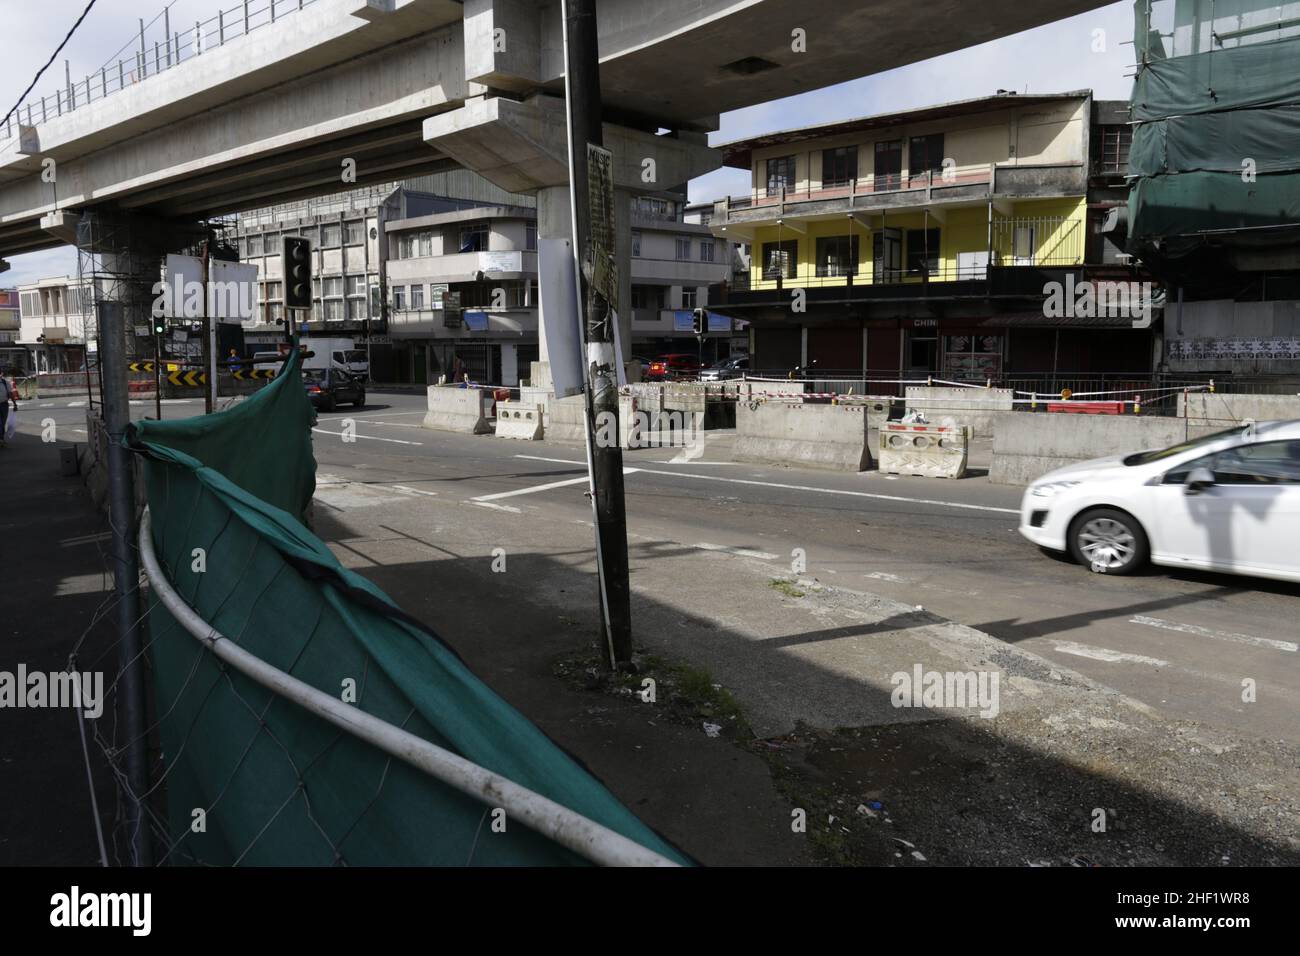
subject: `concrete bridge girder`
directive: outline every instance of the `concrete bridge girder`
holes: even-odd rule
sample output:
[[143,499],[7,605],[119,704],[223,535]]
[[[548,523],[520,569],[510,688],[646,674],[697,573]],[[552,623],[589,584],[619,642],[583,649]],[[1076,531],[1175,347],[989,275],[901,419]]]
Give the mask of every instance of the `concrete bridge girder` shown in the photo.
[[[525,193],[568,183],[568,142],[564,100],[538,94],[521,102],[498,97],[479,97],[468,100],[463,107],[425,120],[424,137],[428,144],[510,192]],[[604,145],[613,155],[614,187],[636,193],[656,193],[682,184],[721,167],[723,155],[695,137],[659,136],[606,121],[602,127]]]

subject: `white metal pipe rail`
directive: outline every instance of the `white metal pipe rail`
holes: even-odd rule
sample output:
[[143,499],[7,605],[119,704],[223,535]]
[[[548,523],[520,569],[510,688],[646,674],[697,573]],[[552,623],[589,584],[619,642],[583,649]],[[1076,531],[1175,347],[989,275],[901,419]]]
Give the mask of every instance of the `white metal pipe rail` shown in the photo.
[[145,509],[139,536],[141,560],[154,593],[181,625],[221,661],[252,680],[277,693],[324,720],[488,806],[504,808],[508,816],[596,864],[610,866],[678,866],[670,860],[556,802],[329,695],[272,666],[234,643],[202,619],[173,589],[159,565],[152,545],[150,512]]

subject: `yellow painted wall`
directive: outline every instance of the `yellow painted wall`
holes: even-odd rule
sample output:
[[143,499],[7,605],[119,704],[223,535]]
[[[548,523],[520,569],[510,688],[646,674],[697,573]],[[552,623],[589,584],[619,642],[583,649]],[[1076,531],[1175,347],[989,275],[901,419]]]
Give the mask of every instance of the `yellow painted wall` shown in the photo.
[[[994,244],[1003,264],[1011,265],[1011,222],[1035,225],[1035,259],[1061,265],[1083,261],[1085,247],[1086,199],[1079,197],[1066,199],[1030,200],[1014,203],[1010,220],[995,212]],[[762,279],[765,242],[798,240],[798,275],[785,281],[788,288],[802,283],[811,287],[845,286],[845,278],[817,277],[815,259],[817,238],[856,235],[859,243],[856,285],[873,282],[873,232],[856,221],[849,218],[807,223],[807,233],[801,234],[784,227],[771,226],[757,229],[752,247],[751,289],[775,290],[777,281]],[[990,235],[987,207],[968,207],[948,210],[945,223],[929,219],[929,228],[940,228],[940,280],[957,278],[958,252],[986,252]],[[927,227],[923,211],[889,213],[885,225],[907,231]],[[906,249],[904,245],[902,265],[906,266]]]
[[758,198],[766,194],[767,159],[793,155],[796,159],[796,191],[804,192],[821,188],[822,150],[841,146],[858,145],[858,172],[861,183],[872,180],[875,142],[901,140],[903,144],[903,174],[911,169],[910,137],[943,132],[945,158],[951,158],[958,176],[987,169],[993,164],[1018,165],[1084,163],[1084,138],[1089,120],[1088,102],[1078,100],[1016,108],[1013,98],[1007,108],[947,119],[916,122],[901,121],[886,128],[866,132],[831,135],[808,141],[767,146],[753,150],[751,161],[752,185],[751,197]]

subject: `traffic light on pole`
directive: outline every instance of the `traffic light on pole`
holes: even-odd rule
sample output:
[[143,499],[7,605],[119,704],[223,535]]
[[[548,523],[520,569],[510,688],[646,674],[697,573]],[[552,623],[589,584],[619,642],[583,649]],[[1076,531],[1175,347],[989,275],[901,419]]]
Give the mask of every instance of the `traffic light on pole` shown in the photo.
[[285,309],[311,309],[313,301],[311,252],[311,242],[306,238],[286,235],[283,239],[283,270],[285,285]]
[[693,326],[694,334],[699,335],[704,335],[707,331],[707,315],[706,310],[697,307],[693,312]]

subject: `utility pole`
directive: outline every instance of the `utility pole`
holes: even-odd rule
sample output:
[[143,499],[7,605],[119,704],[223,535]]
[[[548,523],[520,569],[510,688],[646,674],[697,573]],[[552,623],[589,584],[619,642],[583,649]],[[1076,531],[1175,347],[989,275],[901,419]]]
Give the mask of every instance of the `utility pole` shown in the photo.
[[[595,0],[562,0],[566,101],[568,115],[570,187],[578,307],[581,313],[585,347],[587,446],[596,534],[598,571],[607,663],[613,670],[630,666],[632,655],[630,596],[622,454],[616,439],[609,448],[596,440],[598,422],[615,424],[602,432],[617,436],[618,386],[614,332],[617,279],[616,271],[611,285],[609,278],[613,263],[613,228],[612,187],[603,202],[593,203],[589,146],[596,157],[604,153]],[[593,224],[593,214],[602,217]]]
[[133,866],[151,866],[151,842],[149,826],[143,806],[148,789],[146,712],[139,590],[139,568],[136,551],[136,518],[132,453],[124,443],[130,415],[125,339],[125,317],[121,303],[97,302],[103,414],[106,433],[113,577],[119,637],[119,668],[118,688],[123,738],[128,742],[125,755],[127,787],[126,820]]
[[207,414],[212,414],[218,407],[218,391],[217,326],[209,306],[209,280],[211,239],[204,240],[202,252],[202,272],[204,328],[208,359],[207,363],[208,385],[205,391],[205,405]]

